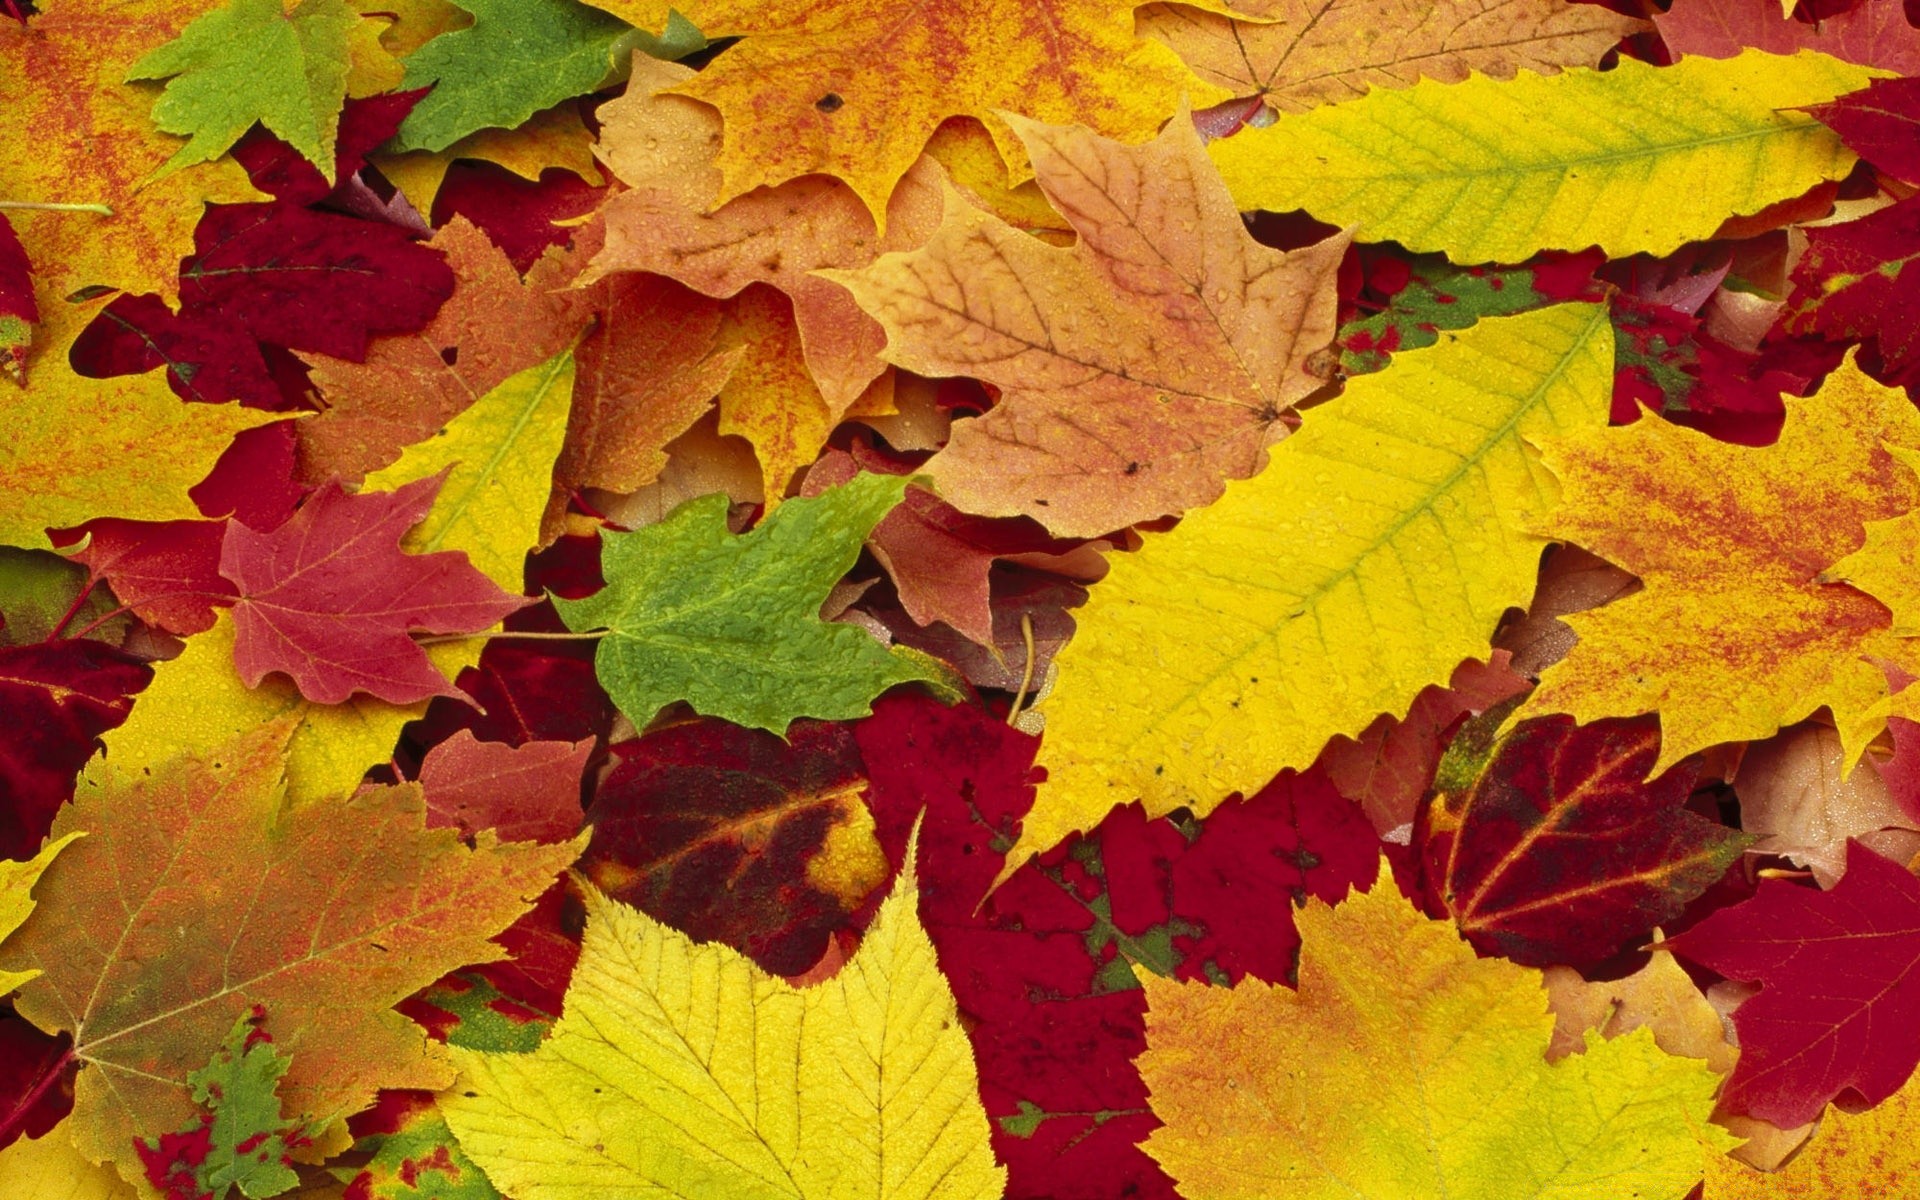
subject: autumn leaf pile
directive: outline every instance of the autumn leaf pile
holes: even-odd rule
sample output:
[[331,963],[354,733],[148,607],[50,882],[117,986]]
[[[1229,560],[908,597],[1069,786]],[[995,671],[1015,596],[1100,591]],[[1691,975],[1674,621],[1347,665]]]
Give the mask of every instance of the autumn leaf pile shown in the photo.
[[1898,0],[1608,0],[955,0],[0,0],[0,1200],[639,1200],[1283,1200],[1724,1200],[1920,1196],[1920,410],[1920,33]]

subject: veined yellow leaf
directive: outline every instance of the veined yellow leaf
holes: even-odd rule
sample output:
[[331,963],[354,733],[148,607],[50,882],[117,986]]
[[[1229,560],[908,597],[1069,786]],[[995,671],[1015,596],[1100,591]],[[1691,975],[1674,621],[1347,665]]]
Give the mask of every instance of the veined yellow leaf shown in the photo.
[[1482,322],[1431,347],[1396,355],[1391,369],[1351,381],[1344,396],[1307,412],[1301,429],[1273,449],[1267,469],[1131,555],[1120,554],[1079,615],[1079,632],[1058,658],[1058,679],[1042,710],[1047,725],[1040,760],[1049,770],[1008,868],[1076,830],[1090,829],[1114,806],[1141,798],[1151,816],[1185,805],[1204,815],[1235,791],[1251,794],[1279,769],[1307,767],[1331,736],[1359,734],[1379,713],[1403,714],[1423,686],[1444,682],[1461,660],[1486,653],[1490,635],[1506,608],[1528,602],[1544,540],[1524,527],[1557,497],[1556,484],[1529,444],[1550,434],[1606,425],[1614,345],[1605,305],[1572,304]]
[[1301,210],[1338,225],[1355,225],[1362,240],[1395,240],[1414,250],[1439,250],[1460,262],[1520,261],[1543,249],[1579,249],[1598,244],[1611,258],[1638,252],[1667,254],[1686,241],[1710,237],[1727,217],[1751,213],[1848,173],[1856,158],[1831,131],[1799,109],[1863,87],[1877,72],[1810,51],[1789,57],[1749,50],[1733,59],[1686,58],[1667,68],[1624,59],[1614,71],[1569,70],[1549,78],[1525,73],[1503,82],[1478,75],[1454,85],[1425,81],[1405,90],[1378,90],[1352,101],[1282,118],[1272,126],[1211,143],[1209,151],[1242,209]]
[[661,1196],[810,1200],[987,1200],[1001,1195],[1005,1172],[993,1162],[970,1047],[928,937],[916,918],[917,884],[906,868],[855,955],[833,979],[802,989],[763,973],[743,956],[718,943],[701,944],[590,888],[584,947],[554,1033],[533,1053],[488,1053],[452,1048],[462,1077],[440,1101],[463,1148],[502,1191],[518,1200]]

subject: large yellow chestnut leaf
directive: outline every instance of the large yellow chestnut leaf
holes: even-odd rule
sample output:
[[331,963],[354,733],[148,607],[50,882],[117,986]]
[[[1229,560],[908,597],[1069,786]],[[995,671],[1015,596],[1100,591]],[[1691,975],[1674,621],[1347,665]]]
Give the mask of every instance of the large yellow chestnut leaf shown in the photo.
[[427,829],[424,799],[414,783],[288,806],[282,773],[290,722],[279,720],[222,745],[199,747],[153,765],[122,768],[109,761],[85,777],[54,823],[54,837],[86,831],[43,875],[33,916],[0,949],[0,969],[42,971],[17,993],[16,1009],[44,1031],[70,1034],[80,1067],[70,1128],[84,1157],[115,1164],[129,1180],[142,1176],[134,1139],[190,1127],[198,1115],[187,1076],[205,1065],[241,1016],[261,1005],[290,1067],[279,1088],[288,1110],[325,1123],[366,1106],[380,1087],[443,1087],[454,1075],[442,1052],[390,1006],[457,966],[499,958],[506,952],[488,940],[521,914],[585,844],[501,843],[489,832],[465,846],[454,829]]
[[1663,741],[1655,775],[1689,754],[1715,744],[1764,738],[1826,706],[1831,712],[1849,765],[1883,726],[1888,687],[1883,662],[1920,676],[1920,644],[1897,635],[1888,606],[1829,573],[1859,569],[1869,524],[1900,519],[1920,504],[1920,479],[1895,451],[1920,449],[1920,417],[1902,392],[1876,384],[1848,360],[1809,398],[1786,397],[1787,416],[1778,441],[1769,447],[1738,447],[1648,416],[1629,426],[1576,433],[1544,447],[1545,461],[1562,482],[1562,501],[1540,527],[1547,535],[1576,544],[1640,576],[1645,589],[1590,611],[1564,617],[1579,638],[1565,659],[1551,667],[1515,718],[1565,711],[1584,723],[1607,717],[1659,713]]
[[1129,142],[1147,141],[1185,100],[1197,108],[1230,98],[1227,91],[1193,77],[1168,47],[1135,35],[1132,0],[1036,0],[1018,5],[972,0],[902,6],[882,0],[598,0],[599,5],[646,31],[664,30],[670,12],[679,11],[709,38],[743,38],[675,91],[718,107],[724,121],[719,202],[810,173],[845,179],[884,229],[888,197],[944,120],[966,115],[984,122],[1016,179],[1025,177],[1026,156],[1003,112],[1052,123],[1083,122],[1105,136]]
[[1014,118],[1043,190],[1079,236],[1073,247],[1050,246],[949,193],[943,225],[921,250],[885,254],[864,270],[818,272],[845,285],[887,331],[886,359],[924,376],[974,376],[1002,390],[1002,401],[983,417],[954,424],[951,442],[925,466],[943,497],[968,512],[994,516],[1030,515],[1060,536],[1091,536],[1207,503],[1219,497],[1225,479],[1250,476],[1285,430],[1281,412],[1322,386],[1306,362],[1332,340],[1336,276],[1347,240],[1339,235],[1286,254],[1253,241],[1211,166],[1189,120],[1175,120],[1150,144],[1125,146],[1075,126],[1046,126]]
[[1352,380],[1342,396],[1307,412],[1301,429],[1275,448],[1266,470],[1131,554],[1114,554],[1110,573],[1076,614],[1080,630],[1058,657],[1054,690],[1039,708],[1047,724],[1039,760],[1049,771],[1008,863],[1013,866],[1073,831],[1093,829],[1109,809],[1138,799],[1153,816],[1187,805],[1203,816],[1235,792],[1251,795],[1279,769],[1308,767],[1332,736],[1355,737],[1381,713],[1402,717],[1423,687],[1444,684],[1464,658],[1483,656],[1505,609],[1528,603],[1545,539],[1525,526],[1556,498],[1554,482],[1529,444],[1554,434],[1605,426],[1611,392],[1613,341],[1604,305],[1570,304],[1481,322],[1432,346],[1395,355],[1391,368]]
[[1298,991],[1249,979],[1232,988],[1146,977],[1148,1047],[1137,1061],[1162,1127],[1149,1135],[1144,1148],[1173,1176],[1185,1200],[1350,1200],[1359,1196],[1415,1200],[1578,1200],[1681,1197],[1701,1177],[1704,1150],[1728,1148],[1735,1140],[1708,1123],[1720,1077],[1702,1061],[1669,1055],[1644,1027],[1609,1041],[1589,1033],[1585,1052],[1549,1065],[1544,1057],[1555,1027],[1539,972],[1499,959],[1480,959],[1447,922],[1427,920],[1401,896],[1385,866],[1372,889],[1331,906],[1312,898],[1294,916],[1302,941]]
[[1624,58],[1613,71],[1571,70],[1551,77],[1522,73],[1507,81],[1475,76],[1455,85],[1428,81],[1301,113],[1211,144],[1210,152],[1240,206],[1281,211],[1302,208],[1321,220],[1355,227],[1361,240],[1396,240],[1412,250],[1442,251],[1457,262],[1519,262],[1542,250],[1600,247],[1610,256],[1669,253],[1687,241],[1708,238],[1728,217],[1747,215],[1848,173],[1856,159],[1836,135],[1799,109],[1863,87],[1875,73],[1811,51],[1790,57],[1751,51],[1727,60],[1686,58],[1667,68]]
[[518,1200],[659,1196],[808,1200],[991,1200],[1002,1195],[1005,1171],[994,1163],[970,1045],[917,913],[918,890],[911,866],[904,869],[853,957],[831,979],[802,988],[765,974],[743,956],[719,943],[699,943],[588,886],[586,938],[559,1023],[531,1054],[453,1050],[462,1077],[440,1104],[463,1149],[502,1191]]

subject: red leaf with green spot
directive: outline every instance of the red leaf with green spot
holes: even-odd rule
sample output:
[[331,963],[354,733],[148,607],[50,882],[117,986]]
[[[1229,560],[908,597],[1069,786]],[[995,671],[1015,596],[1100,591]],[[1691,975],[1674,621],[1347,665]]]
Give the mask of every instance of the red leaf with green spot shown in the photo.
[[1793,285],[1783,323],[1788,332],[1817,334],[1829,340],[1868,340],[1877,351],[1890,381],[1905,382],[1920,364],[1920,269],[1920,197],[1911,197],[1851,222],[1806,230],[1807,248],[1791,274]]
[[1601,721],[1579,727],[1567,716],[1524,721],[1498,745],[1470,788],[1436,796],[1424,810],[1414,844],[1433,911],[1452,916],[1477,950],[1530,965],[1599,963],[1681,911],[1719,878],[1753,839],[1685,809],[1695,778],[1695,766],[1684,761],[1649,783],[1644,780],[1659,756],[1659,727],[1654,717]]

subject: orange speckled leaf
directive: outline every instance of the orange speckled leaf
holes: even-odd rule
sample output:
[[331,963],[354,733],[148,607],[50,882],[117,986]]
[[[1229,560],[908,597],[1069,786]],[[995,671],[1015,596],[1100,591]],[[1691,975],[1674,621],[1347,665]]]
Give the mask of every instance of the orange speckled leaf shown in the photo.
[[323,411],[298,425],[300,478],[316,486],[332,475],[350,483],[397,460],[404,447],[424,439],[506,379],[564,349],[590,320],[588,298],[562,288],[579,263],[551,253],[536,263],[524,281],[486,234],[458,215],[426,244],[445,253],[456,280],[454,292],[426,327],[415,334],[378,339],[362,364],[311,354],[312,377],[324,397]]
[[1139,29],[1171,46],[1198,76],[1244,97],[1256,96],[1279,111],[1299,111],[1364,95],[1370,88],[1410,86],[1423,77],[1457,83],[1473,72],[1510,79],[1520,69],[1551,75],[1564,66],[1592,66],[1623,37],[1650,28],[1646,22],[1596,5],[1544,0],[1270,0],[1238,6],[1262,21],[1242,21],[1180,5],[1152,3],[1138,13]]
[[1828,569],[1863,546],[1866,523],[1894,518],[1920,504],[1920,481],[1886,446],[1920,448],[1920,417],[1902,392],[1877,385],[1848,360],[1809,398],[1785,397],[1786,421],[1776,444],[1758,448],[1727,444],[1658,419],[1566,437],[1542,448],[1545,460],[1562,481],[1563,499],[1542,532],[1573,542],[1637,574],[1646,587],[1597,609],[1564,618],[1579,640],[1516,715],[1568,712],[1581,722],[1658,712],[1663,743],[1654,773],[1711,744],[1764,738],[1824,706],[1831,710],[1850,764],[1883,725],[1887,683],[1878,659],[1920,676],[1920,646],[1894,635],[1888,607],[1849,585],[1824,582]]
[[217,0],[63,0],[26,22],[0,21],[0,103],[18,148],[0,155],[0,199],[34,202],[101,203],[113,209],[111,217],[82,212],[15,211],[11,218],[35,269],[42,314],[82,288],[98,285],[176,297],[180,259],[193,252],[193,231],[205,202],[226,203],[263,199],[236,163],[223,159],[150,179],[185,140],[157,132],[147,114],[159,90],[123,82],[127,70],[141,55],[175,38],[194,18],[217,7]]
[[[797,473],[817,458],[827,438],[849,406],[830,403],[805,367],[794,311],[784,296],[765,285],[752,285],[729,303],[719,344],[737,350],[740,359],[719,394],[720,434],[742,436],[753,445],[763,473],[765,503],[770,511],[787,495]],[[892,374],[881,374],[856,401],[862,408],[883,410],[891,394]]]
[[1253,241],[1184,116],[1145,146],[1125,146],[1076,127],[1052,127],[1016,119],[1044,192],[1080,236],[1072,248],[1049,246],[950,195],[942,228],[921,251],[886,255],[862,272],[832,272],[888,330],[887,359],[920,375],[972,375],[1003,390],[1002,402],[981,419],[955,423],[951,443],[926,466],[943,496],[965,511],[994,516],[1031,515],[1058,536],[1088,536],[1210,502],[1222,493],[1226,479],[1251,476],[1265,461],[1265,448],[1284,434],[1280,413],[1321,385],[1305,368],[1307,358],[1331,341],[1335,311],[1334,277],[1347,241],[1342,235],[1287,254]]
[[598,5],[649,32],[664,29],[670,11],[678,10],[709,38],[743,37],[676,91],[718,107],[724,122],[721,201],[811,173],[843,178],[882,224],[889,196],[942,122],[952,116],[972,116],[984,123],[1017,179],[1026,177],[1025,153],[1001,114],[1008,111],[1047,122],[1081,121],[1108,137],[1137,142],[1149,138],[1186,101],[1199,107],[1230,98],[1225,91],[1192,76],[1168,47],[1135,35],[1132,0],[1037,0],[1017,5],[970,0],[902,7],[882,0],[598,0]]
[[665,277],[636,273],[606,277],[585,290],[598,314],[598,322],[576,352],[577,372],[567,434],[554,470],[555,489],[543,521],[542,544],[549,544],[565,530],[567,505],[574,490],[592,487],[626,494],[654,483],[669,463],[668,446],[710,409],[714,397],[733,373],[743,350],[719,345],[724,305]]
[[379,1088],[440,1088],[454,1078],[442,1052],[389,1006],[453,968],[502,956],[488,938],[511,922],[581,850],[585,839],[557,846],[500,842],[483,832],[470,850],[453,829],[426,830],[420,789],[413,784],[287,807],[284,784],[285,749],[292,723],[279,720],[212,751],[121,774],[108,762],[89,775],[55,824],[54,835],[88,830],[41,879],[35,915],[5,944],[5,962],[44,971],[16,997],[19,1012],[44,1030],[70,1032],[81,1067],[70,1128],[84,1155],[139,1176],[133,1139],[187,1127],[196,1114],[186,1077],[207,1062],[237,1018],[259,1003],[274,1015],[277,1046],[293,1060],[279,1090],[287,1110],[327,1121],[366,1106]]
[[872,215],[847,185],[826,177],[797,179],[731,200],[710,212],[722,179],[713,159],[721,141],[719,117],[709,106],[663,91],[694,76],[686,67],[637,56],[628,93],[602,107],[603,133],[597,152],[629,189],[605,207],[606,243],[585,277],[592,280],[614,272],[649,271],[670,276],[706,295],[726,299],[757,282],[780,289],[791,299],[807,366],[826,401],[844,411],[886,366],[879,356],[886,334],[841,285],[809,273],[816,269],[865,267],[882,251],[907,249],[924,241],[940,223],[939,169],[927,161],[916,165],[892,196],[885,237],[877,236]]

